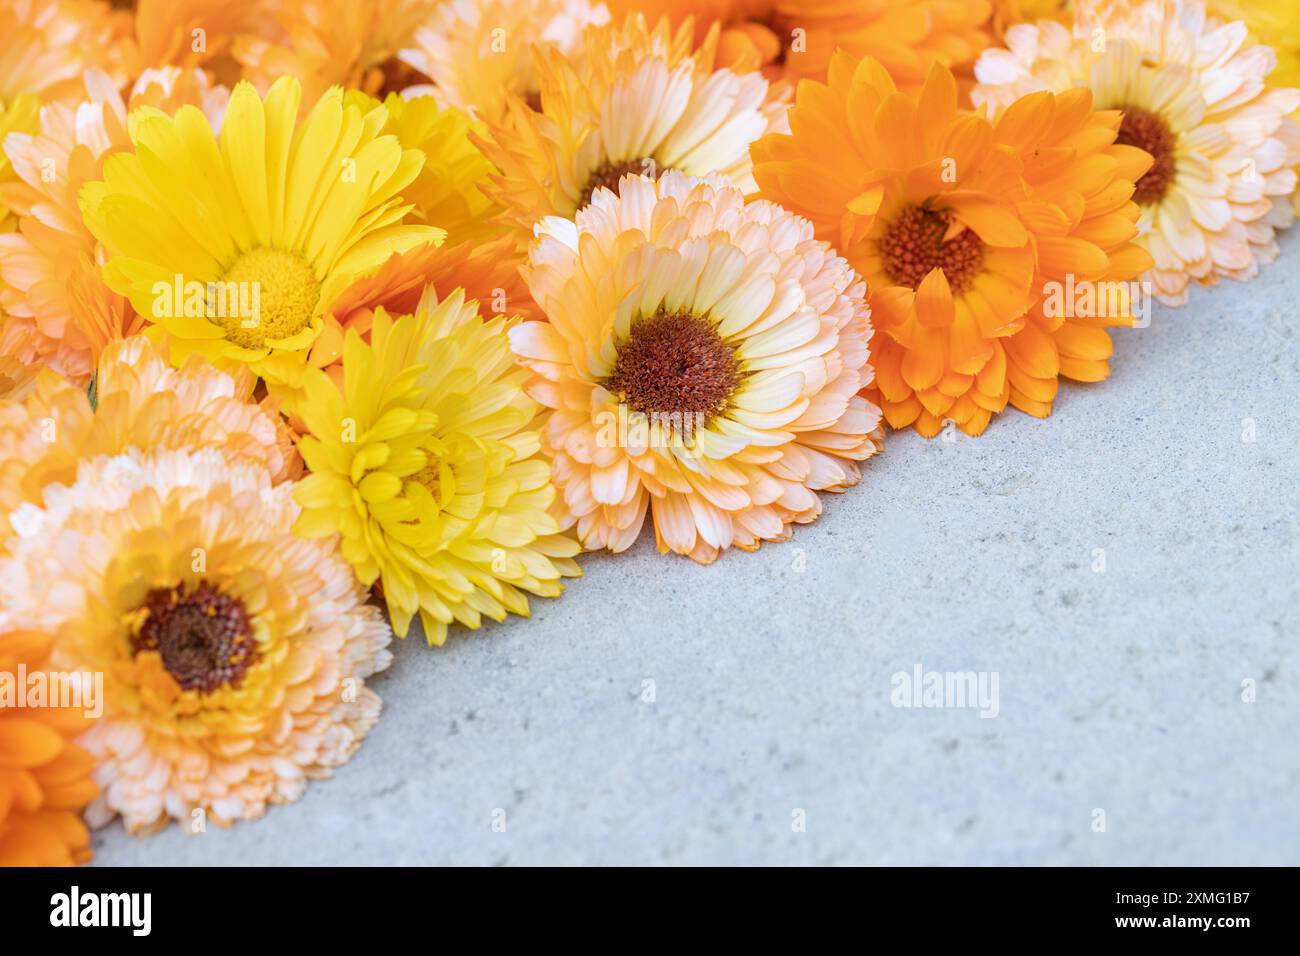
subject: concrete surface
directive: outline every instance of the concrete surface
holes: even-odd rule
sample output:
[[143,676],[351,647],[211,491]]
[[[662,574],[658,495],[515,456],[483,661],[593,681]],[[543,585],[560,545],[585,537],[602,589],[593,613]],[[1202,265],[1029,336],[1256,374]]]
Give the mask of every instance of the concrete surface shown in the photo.
[[[295,803],[227,831],[131,838],[115,824],[95,837],[98,864],[1300,864],[1300,692],[1297,507],[1300,436],[1300,234],[1283,238],[1283,257],[1252,283],[1196,291],[1186,309],[1157,309],[1151,328],[1120,333],[1111,380],[1099,386],[1066,386],[1050,421],[1008,412],[980,438],[941,442],[894,434],[857,489],[827,499],[825,517],[784,544],[726,556],[709,569],[657,554],[647,536],[627,555],[586,557],[586,574],[561,600],[536,602],[532,621],[514,620],[430,651],[417,636],[398,647],[394,666],[375,682],[386,712],[354,761]],[[901,708],[891,705],[896,672],[997,672],[998,716],[961,708]]]

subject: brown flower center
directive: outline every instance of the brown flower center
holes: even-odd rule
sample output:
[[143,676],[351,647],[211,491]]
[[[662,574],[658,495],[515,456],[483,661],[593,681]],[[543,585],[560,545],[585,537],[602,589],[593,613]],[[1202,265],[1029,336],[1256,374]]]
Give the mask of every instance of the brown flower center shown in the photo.
[[579,211],[589,205],[596,189],[606,187],[618,195],[618,184],[623,175],[636,174],[644,175],[656,181],[664,171],[653,158],[647,157],[639,159],[629,160],[613,163],[608,161],[593,171],[586,185],[582,191],[578,206]]
[[619,347],[614,371],[604,385],[634,410],[647,415],[670,416],[675,414],[708,417],[722,413],[741,379],[734,351],[722,338],[709,320],[688,312],[661,312],[634,322],[628,339]]
[[917,205],[906,208],[889,226],[880,245],[886,275],[893,283],[915,289],[935,267],[942,270],[953,292],[958,293],[967,288],[980,270],[983,262],[983,244],[973,230],[965,229],[945,241],[952,219],[951,213],[945,210],[930,210]]
[[382,101],[389,93],[399,93],[411,86],[432,84],[432,79],[416,68],[393,56],[383,62],[367,76],[368,83],[365,85],[375,87],[373,95]]
[[183,690],[212,691],[223,685],[237,687],[248,669],[257,661],[258,653],[247,612],[241,601],[223,593],[205,580],[188,592],[185,585],[150,590],[142,609],[146,613],[131,641],[135,652],[155,651],[160,655],[163,665]]
[[1175,172],[1174,156],[1175,138],[1165,121],[1158,115],[1137,107],[1124,107],[1121,126],[1116,138],[1116,143],[1137,147],[1153,155],[1153,163],[1150,169],[1137,181],[1133,200],[1142,206],[1160,202],[1174,178]]

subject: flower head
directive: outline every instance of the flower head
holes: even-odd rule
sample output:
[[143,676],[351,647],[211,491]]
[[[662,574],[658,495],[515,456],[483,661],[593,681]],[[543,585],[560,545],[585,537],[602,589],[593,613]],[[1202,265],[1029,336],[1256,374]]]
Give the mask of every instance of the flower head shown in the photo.
[[1248,279],[1277,255],[1274,229],[1289,225],[1295,216],[1286,201],[1298,182],[1293,168],[1300,159],[1300,126],[1286,116],[1300,107],[1300,88],[1264,86],[1277,60],[1271,48],[1249,43],[1245,25],[1208,18],[1199,0],[1150,0],[1103,5],[1091,0],[1081,0],[1072,30],[1053,21],[1013,26],[1005,34],[1009,50],[988,50],[976,65],[975,101],[998,109],[1030,91],[1090,88],[1097,106],[1124,112],[1117,141],[1150,152],[1155,162],[1138,183],[1135,199],[1142,208],[1141,242],[1155,260],[1151,276],[1157,295],[1170,305],[1185,302],[1190,281],[1213,286],[1224,277]]
[[589,29],[581,56],[575,63],[555,50],[537,52],[537,66],[540,94],[540,113],[527,107],[517,97],[511,100],[511,115],[504,123],[490,123],[491,141],[480,144],[501,172],[486,191],[503,209],[503,218],[512,223],[523,246],[531,239],[534,223],[549,215],[571,216],[588,203],[597,187],[614,187],[626,172],[656,177],[670,168],[693,175],[720,173],[747,193],[754,190],[748,148],[764,131],[783,127],[785,104],[768,99],[768,82],[760,75],[715,68],[716,31],[697,50],[690,21],[674,31],[664,19],[652,29],[636,14],[621,25]]
[[[89,835],[79,813],[99,792],[91,778],[92,758],[72,741],[91,724],[85,710],[65,707],[48,695],[55,676],[47,666],[52,639],[48,634],[10,628],[0,621],[0,731],[0,867],[70,865],[90,859]],[[25,694],[43,674],[43,698],[15,706],[13,695]],[[74,675],[58,674],[64,680]]]
[[41,504],[47,486],[73,482],[80,462],[94,457],[119,455],[130,449],[215,449],[230,461],[254,464],[266,470],[274,483],[298,476],[302,465],[273,400],[252,404],[253,378],[247,369],[237,368],[230,373],[217,370],[199,356],[192,356],[179,368],[172,368],[160,350],[143,337],[136,336],[107,346],[99,364],[95,385],[96,403],[93,408],[84,391],[47,370],[37,377],[34,389],[21,401],[0,402],[0,540],[11,532],[10,515],[24,503]]
[[627,175],[618,195],[601,188],[574,222],[553,216],[542,223],[524,275],[548,322],[526,322],[510,332],[513,350],[536,374],[529,390],[550,410],[542,436],[566,510],[585,546],[620,551],[634,543],[649,512],[661,551],[675,551],[707,564],[732,545],[747,549],[789,536],[792,523],[809,523],[821,513],[817,490],[840,491],[859,480],[858,464],[880,450],[879,410],[857,394],[872,378],[867,347],[871,332],[861,279],[825,243],[814,240],[811,225],[767,201],[745,204],[743,193],[719,176],[702,181],[671,171],[657,181]]
[[0,186],[0,200],[8,203],[16,217],[14,232],[0,236],[0,309],[7,313],[0,336],[0,353],[29,365],[48,365],[85,387],[104,345],[139,331],[145,323],[126,299],[105,286],[101,269],[102,249],[84,224],[78,204],[80,186],[101,176],[104,160],[110,153],[132,149],[127,127],[127,111],[149,104],[172,114],[180,105],[193,104],[218,125],[229,95],[225,87],[214,87],[202,71],[170,67],[142,72],[125,102],[111,79],[100,71],[86,71],[81,98],[45,104],[36,125],[3,140],[4,159],[11,162],[16,183]]
[[344,85],[381,97],[427,80],[397,59],[398,52],[411,43],[416,29],[436,11],[441,0],[278,0],[236,38],[232,51],[242,70],[242,75],[261,90],[267,90],[277,78],[287,75],[299,79],[305,92],[304,103],[312,103],[334,85]]
[[[857,56],[870,56],[882,62],[902,89],[918,88],[935,62],[952,67],[969,66],[990,41],[982,29],[991,14],[987,0],[862,0],[853,3],[842,0],[660,0],[648,5],[654,13],[669,16],[675,25],[693,15],[700,41],[713,22],[722,25],[719,47],[720,64],[742,71],[761,68],[770,79],[824,78],[832,52],[838,47]],[[648,6],[639,0],[609,0],[615,16]]]
[[[1128,200],[1147,161],[1139,152],[1114,146],[1119,115],[1093,112],[1087,92],[1029,97],[1015,104],[997,123],[960,108],[953,74],[937,66],[918,95],[900,92],[880,63],[839,54],[831,62],[827,85],[805,82],[791,116],[792,136],[772,136],[755,145],[756,174],[766,196],[810,217],[820,237],[834,242],[867,280],[878,339],[873,348],[880,400],[889,424],[933,436],[950,419],[968,434],[977,435],[1008,402],[1035,415],[1048,414],[1059,374],[1089,380],[1105,376],[1110,344],[1104,326],[1132,323],[1130,280],[1150,262],[1131,245],[1138,210]],[[1049,306],[1052,283],[1115,288],[1105,310],[1085,309],[1075,322],[1070,311]]]
[[428,90],[446,103],[498,122],[507,116],[507,98],[513,94],[535,102],[540,89],[532,55],[535,44],[571,57],[579,51],[587,25],[603,25],[610,20],[605,4],[591,0],[533,0],[527,4],[509,0],[449,0],[441,4],[428,23],[415,31],[413,43],[399,55],[402,62],[434,83]]
[[129,831],[148,831],[202,811],[217,825],[260,816],[268,804],[297,800],[310,780],[346,762],[379,716],[380,701],[363,680],[388,664],[390,631],[330,541],[306,541],[290,531],[299,511],[288,483],[273,486],[269,472],[257,465],[231,462],[217,450],[143,452],[133,449],[126,453],[83,461],[73,484],[47,487],[42,505],[26,504],[14,520],[18,535],[0,561],[0,596],[13,619],[31,627],[59,631],[54,657],[63,666],[104,674],[104,713],[79,740],[96,760],[95,778],[103,793],[87,815],[97,824],[119,813]]
[[442,644],[452,621],[477,629],[483,616],[496,620],[529,611],[526,593],[553,597],[561,592],[561,578],[580,573],[572,559],[579,549],[548,512],[555,497],[547,462],[538,456],[537,405],[521,389],[526,373],[515,366],[508,347],[505,318],[481,319],[476,305],[457,291],[440,302],[430,291],[412,314],[393,319],[382,308],[373,313],[368,343],[353,329],[347,334],[341,371],[335,378],[312,368],[305,373],[302,400],[292,409],[310,430],[299,446],[311,472],[294,493],[304,510],[295,530],[310,537],[341,534],[343,552],[363,584],[381,583],[396,632],[403,637],[417,612],[429,643]]
[[6,0],[0,7],[0,100],[7,101],[22,94],[36,94],[48,101],[69,95],[78,96],[82,73],[88,69],[100,69],[109,73],[120,86],[127,83],[125,36],[127,24],[109,5],[92,0]]
[[233,92],[218,139],[201,111],[183,106],[173,118],[146,107],[131,115],[132,152],[115,153],[104,163],[103,180],[89,183],[80,192],[86,225],[106,249],[105,281],[153,324],[148,334],[169,334],[174,361],[196,351],[220,361],[254,363],[273,354],[305,355],[318,337],[327,305],[356,279],[379,269],[390,255],[442,240],[443,232],[435,227],[401,222],[409,209],[399,192],[417,176],[423,160],[418,150],[403,150],[395,137],[378,135],[388,116],[381,105],[365,113],[335,89],[325,94],[301,123],[296,123],[300,85],[288,77],[275,83],[263,102],[250,84],[240,83]]

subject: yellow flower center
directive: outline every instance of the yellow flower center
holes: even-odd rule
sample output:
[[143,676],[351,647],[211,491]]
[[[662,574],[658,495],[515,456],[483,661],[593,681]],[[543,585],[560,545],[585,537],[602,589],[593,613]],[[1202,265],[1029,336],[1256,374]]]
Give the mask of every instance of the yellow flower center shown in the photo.
[[880,244],[880,250],[886,275],[892,283],[916,289],[934,267],[942,270],[954,294],[965,290],[979,272],[983,262],[983,243],[972,230],[966,229],[945,240],[951,226],[951,214],[945,210],[929,210],[917,205],[906,208],[889,226]]
[[721,337],[712,322],[694,314],[682,312],[660,312],[634,322],[627,340],[619,347],[614,369],[605,386],[631,408],[648,416],[701,416],[706,419],[723,412],[740,381],[740,374],[734,350]]
[[240,254],[221,279],[222,283],[234,283],[241,306],[211,320],[226,330],[228,340],[244,348],[260,348],[269,340],[284,339],[309,326],[320,296],[320,285],[310,265],[297,254],[273,248],[259,247]]
[[158,653],[164,667],[182,689],[210,692],[223,685],[238,687],[248,669],[259,657],[247,610],[241,600],[221,592],[214,584],[204,581],[188,591],[185,585],[151,590],[146,596],[131,641],[135,654],[148,651]]
[[1149,205],[1159,202],[1164,196],[1174,178],[1175,171],[1174,154],[1176,144],[1174,135],[1164,120],[1160,116],[1137,107],[1124,107],[1122,123],[1116,138],[1116,143],[1141,148],[1153,156],[1153,165],[1137,182],[1132,199],[1140,205]]

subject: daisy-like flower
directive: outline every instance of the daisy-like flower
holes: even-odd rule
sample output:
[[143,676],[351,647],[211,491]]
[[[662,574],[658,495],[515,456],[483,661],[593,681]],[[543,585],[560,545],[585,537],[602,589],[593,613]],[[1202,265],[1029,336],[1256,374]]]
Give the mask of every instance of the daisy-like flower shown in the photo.
[[1189,282],[1215,286],[1223,277],[1247,279],[1278,255],[1274,230],[1290,225],[1295,215],[1285,198],[1297,187],[1294,167],[1300,160],[1300,127],[1286,116],[1300,107],[1300,89],[1264,85],[1277,60],[1270,47],[1249,43],[1245,25],[1210,18],[1197,0],[1155,0],[1107,5],[1081,0],[1073,29],[1051,21],[1013,26],[1006,33],[1007,50],[988,50],[976,65],[975,102],[998,108],[1031,91],[1088,87],[1098,107],[1124,111],[1118,141],[1143,149],[1155,157],[1151,168],[1138,183],[1135,198],[1142,208],[1142,241],[1155,261],[1151,276],[1158,298],[1174,306],[1186,301]]
[[262,468],[277,483],[300,475],[302,465],[274,400],[252,403],[254,380],[247,368],[237,367],[230,373],[219,371],[198,355],[192,356],[179,368],[172,368],[159,348],[140,335],[108,345],[101,358],[95,383],[96,403],[93,409],[85,391],[46,369],[24,401],[0,402],[0,541],[11,532],[10,514],[24,503],[40,504],[47,486],[73,482],[79,462],[95,457],[118,455],[129,449],[214,449],[233,462],[250,463]]
[[832,52],[838,47],[858,56],[870,55],[883,62],[902,88],[918,87],[934,62],[954,67],[971,64],[990,41],[982,29],[991,15],[988,0],[857,0],[653,0],[609,0],[616,17],[633,10],[671,17],[674,25],[693,15],[698,25],[700,41],[713,21],[723,25],[719,46],[720,63],[741,70],[762,69],[772,79],[823,78]]
[[[1279,4],[1273,0],[1210,0],[1208,7],[1210,13],[1224,20],[1241,20],[1250,29],[1252,41],[1269,45],[1275,50],[1278,58],[1277,66],[1268,76],[1268,85],[1276,87],[1300,87],[1300,6]],[[1293,208],[1300,215],[1300,189],[1292,194]],[[1300,108],[1290,114],[1292,119],[1300,122]]]
[[129,80],[125,64],[125,21],[107,4],[94,0],[6,0],[0,7],[0,100],[8,101],[22,94],[37,94],[48,101],[68,95],[79,96],[82,71],[98,68],[109,72],[120,86]]
[[128,68],[133,76],[145,68],[168,66],[193,67],[201,65],[218,65],[213,62],[226,56],[236,35],[256,27],[265,17],[260,0],[114,0],[113,7],[128,17],[130,38],[125,45]]
[[391,255],[441,241],[444,231],[432,226],[402,222],[411,207],[399,194],[420,172],[423,158],[418,150],[404,150],[395,137],[378,133],[388,119],[382,105],[367,111],[345,101],[341,88],[328,91],[300,124],[297,120],[301,87],[295,79],[285,77],[274,85],[263,101],[250,84],[241,82],[231,95],[219,139],[199,109],[183,106],[173,118],[147,107],[131,115],[133,151],[112,154],[104,163],[102,180],[86,184],[79,194],[87,228],[105,246],[105,281],[152,324],[145,334],[170,336],[173,361],[197,351],[219,362],[256,363],[273,355],[303,357],[319,336],[329,304],[355,280],[378,270]]
[[537,405],[521,388],[527,373],[513,362],[506,336],[507,319],[481,320],[476,305],[457,291],[439,303],[430,292],[413,314],[394,319],[382,310],[375,311],[368,344],[353,330],[347,335],[340,383],[316,369],[306,371],[304,400],[294,409],[311,433],[299,443],[310,472],[294,493],[304,510],[294,529],[308,537],[341,535],[343,553],[365,586],[380,581],[396,633],[403,637],[417,612],[429,643],[442,645],[452,621],[477,629],[483,617],[501,621],[508,613],[529,614],[526,593],[553,597],[562,591],[561,578],[581,573],[573,559],[579,548],[548,512],[555,498],[548,461],[538,456]]
[[448,0],[439,7],[427,24],[416,30],[412,45],[400,53],[400,59],[418,74],[434,81],[426,90],[444,102],[500,123],[507,116],[507,99],[512,93],[536,104],[540,89],[531,48],[535,45],[553,49],[565,57],[578,54],[587,25],[603,25],[609,22],[609,12],[603,3],[590,0],[535,0],[526,4],[512,0]]
[[[1115,143],[1118,113],[1093,113],[1086,90],[1058,96],[1039,94],[1015,104],[997,123],[959,108],[956,79],[937,65],[919,94],[901,93],[880,63],[836,54],[825,85],[805,81],[790,118],[793,136],[769,136],[754,146],[755,171],[764,195],[810,217],[820,238],[833,242],[867,281],[877,337],[873,344],[879,398],[890,426],[936,435],[947,418],[971,436],[979,434],[1008,401],[1033,415],[1048,415],[1060,375],[1092,381],[1105,376],[1110,343],[1104,326],[1132,324],[1130,281],[1151,262],[1132,243],[1138,211],[1129,199],[1150,158]],[[1093,287],[1093,304],[1076,312],[1072,289]],[[1104,307],[1096,306],[1098,290],[1105,291]]]
[[269,804],[290,802],[302,795],[308,779],[322,777],[348,760],[379,716],[381,703],[363,680],[388,665],[391,633],[331,541],[305,541],[290,530],[299,513],[290,482],[274,486],[265,468],[231,462],[216,450],[142,452],[134,448],[125,454],[83,461],[74,484],[47,487],[42,506],[26,505],[14,516],[19,535],[0,562],[0,595],[10,617],[26,626],[59,633],[53,656],[60,666],[104,674],[104,713],[79,740],[96,760],[94,778],[103,792],[86,814],[95,826],[120,813],[127,830],[147,833],[175,819],[191,823],[197,810],[219,825],[260,816]]
[[862,282],[845,261],[814,237],[811,224],[766,201],[745,204],[743,193],[717,175],[701,181],[672,171],[657,180],[627,175],[617,196],[602,188],[574,221],[552,216],[540,224],[525,275],[535,298],[549,321],[526,322],[511,331],[512,349],[536,374],[529,391],[550,410],[542,437],[567,514],[585,547],[622,551],[636,540],[649,511],[660,548],[709,563],[732,544],[747,550],[790,536],[792,523],[809,523],[822,512],[817,491],[840,491],[859,480],[858,464],[881,449],[880,411],[857,393],[872,380],[867,348],[871,332]]
[[105,156],[132,147],[127,130],[127,110],[150,105],[171,113],[184,104],[196,105],[218,126],[225,109],[229,91],[212,85],[203,71],[168,68],[144,71],[135,84],[128,102],[124,102],[112,80],[100,71],[86,71],[82,99],[48,103],[40,112],[39,126],[3,140],[3,163],[11,162],[16,183],[0,186],[0,202],[7,202],[17,217],[13,234],[0,235],[0,307],[7,315],[0,330],[0,357],[10,357],[26,365],[48,365],[85,387],[101,350],[108,342],[138,332],[145,323],[123,296],[109,290],[102,279],[100,246],[84,224],[77,198],[82,184],[100,177]]
[[306,103],[311,103],[333,85],[360,89],[369,94],[383,96],[429,80],[396,58],[399,51],[412,43],[417,28],[432,17],[442,0],[278,0],[234,42],[233,55],[242,68],[242,76],[264,91],[283,74],[295,77],[304,85]]
[[[89,835],[79,813],[99,792],[91,778],[92,757],[72,741],[91,724],[85,708],[64,707],[49,697],[49,688],[74,675],[52,674],[47,666],[52,640],[48,634],[13,629],[0,622],[0,867],[72,865],[90,860]],[[17,699],[36,686],[45,688],[42,700]]]
[[571,216],[589,203],[595,189],[614,186],[628,172],[655,177],[670,169],[698,176],[719,172],[746,193],[755,191],[748,146],[768,129],[784,128],[785,104],[768,98],[768,82],[760,75],[715,68],[716,31],[697,49],[694,44],[693,24],[688,20],[673,32],[664,18],[651,30],[642,16],[634,15],[621,26],[589,29],[581,58],[575,64],[555,50],[537,53],[541,112],[534,112],[513,96],[509,121],[490,125],[491,142],[477,141],[501,172],[486,191],[504,210],[503,218],[512,223],[522,247],[531,239],[534,223],[549,215]]

